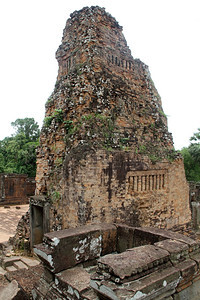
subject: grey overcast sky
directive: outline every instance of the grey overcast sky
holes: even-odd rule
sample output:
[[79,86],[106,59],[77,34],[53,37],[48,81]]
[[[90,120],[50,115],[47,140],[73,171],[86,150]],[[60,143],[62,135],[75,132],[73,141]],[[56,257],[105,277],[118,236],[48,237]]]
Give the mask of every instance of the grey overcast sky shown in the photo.
[[58,66],[55,57],[55,52],[60,44],[66,21],[74,10],[78,10],[85,6],[98,5],[105,8],[123,27],[123,31],[134,58],[139,58],[149,66],[152,78],[162,99],[163,108],[168,117],[169,132],[172,132],[176,150],[189,145],[189,139],[200,126],[200,78],[199,74],[200,68],[200,40],[199,36],[200,28],[200,0],[95,0],[16,0],[7,0],[0,3],[0,35],[1,39],[0,54],[0,97],[1,104],[0,127],[0,140],[14,132],[9,124],[19,118],[34,117],[41,127],[44,116],[45,103],[52,92],[56,81]]

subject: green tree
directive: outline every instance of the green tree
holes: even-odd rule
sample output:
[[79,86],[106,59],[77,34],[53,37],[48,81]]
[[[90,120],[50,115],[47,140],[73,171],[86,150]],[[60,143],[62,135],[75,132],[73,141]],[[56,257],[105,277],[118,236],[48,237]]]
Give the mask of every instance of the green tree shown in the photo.
[[194,141],[199,143],[200,141],[200,128],[198,128],[198,132],[197,133],[193,133],[195,134],[190,138],[190,141]]
[[23,119],[18,119],[14,122],[11,123],[11,125],[15,128],[16,132],[16,135],[20,134],[24,134],[26,138],[26,140],[33,141],[37,141],[37,140],[39,136],[40,131],[39,129],[39,125],[35,122],[34,118],[25,118]]
[[200,128],[199,128],[197,133],[193,133],[195,134],[190,138],[191,144],[186,149],[186,147],[181,150],[181,152],[184,158],[184,164],[186,175],[187,180],[190,181],[196,181],[196,182],[200,181]]
[[23,119],[18,119],[14,122],[11,123],[15,130],[15,134],[10,137],[7,137],[0,141],[0,172],[11,173],[26,174],[30,177],[35,177],[36,169],[36,148],[39,143],[39,134],[40,132],[38,124],[35,122],[33,118],[27,118]]

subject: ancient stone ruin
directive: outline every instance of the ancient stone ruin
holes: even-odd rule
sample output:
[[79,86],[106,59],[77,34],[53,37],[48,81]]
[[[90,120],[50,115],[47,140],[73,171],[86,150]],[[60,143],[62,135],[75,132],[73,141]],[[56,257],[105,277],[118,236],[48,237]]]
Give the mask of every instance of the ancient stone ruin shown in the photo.
[[180,234],[161,229],[153,228],[135,228],[125,225],[100,224],[83,226],[73,229],[68,229],[45,234],[43,243],[36,246],[35,251],[43,262],[44,268],[44,272],[40,280],[35,286],[32,293],[34,299],[69,299],[96,300],[100,299],[127,300],[136,300],[141,299],[152,300],[159,300],[163,299],[168,300],[196,300],[200,299],[200,284],[199,275],[200,251],[199,244],[193,240]]
[[[191,219],[189,200],[189,190],[185,175],[182,157],[174,150],[172,137],[167,128],[167,119],[163,111],[160,97],[152,80],[147,66],[138,59],[134,59],[123,35],[122,28],[113,17],[98,6],[75,11],[67,22],[63,34],[62,42],[56,54],[59,66],[57,81],[53,92],[46,104],[46,112],[37,155],[36,194],[30,199],[30,232],[31,246],[42,262],[41,269],[42,275],[33,288],[31,299],[69,299],[97,300],[106,299],[121,300],[152,299],[159,300],[163,299],[170,300],[200,299],[200,243],[188,237],[168,229],[186,225]],[[17,238],[20,244],[15,241],[15,246],[22,245],[22,238],[26,238],[29,245],[28,213],[18,225]],[[190,193],[193,210],[198,215],[199,191],[198,186],[193,186]],[[12,280],[3,290],[4,295],[11,286],[19,293],[23,289],[18,282]],[[4,268],[13,262],[12,257],[1,260]],[[30,275],[25,267],[21,281],[25,282]],[[15,265],[21,265],[22,259],[14,257]],[[195,226],[199,229],[199,223]]]
[[11,174],[1,173],[0,176],[0,206],[12,205],[17,204],[28,204],[29,202],[29,197],[35,194],[35,182],[34,178],[29,178],[27,175],[23,174]]
[[67,21],[63,34],[62,42],[57,51],[56,56],[59,66],[57,81],[53,92],[46,104],[46,112],[37,155],[36,194],[31,200],[31,221],[32,245],[42,241],[43,233],[95,223],[123,223],[133,226],[151,226],[161,228],[171,228],[175,225],[187,223],[191,219],[188,197],[188,185],[186,181],[182,158],[174,151],[172,137],[168,131],[167,120],[162,108],[161,99],[154,85],[147,66],[138,59],[134,59],[123,35],[122,28],[114,18],[103,9],[98,7],[86,7],[79,11],[75,11]]

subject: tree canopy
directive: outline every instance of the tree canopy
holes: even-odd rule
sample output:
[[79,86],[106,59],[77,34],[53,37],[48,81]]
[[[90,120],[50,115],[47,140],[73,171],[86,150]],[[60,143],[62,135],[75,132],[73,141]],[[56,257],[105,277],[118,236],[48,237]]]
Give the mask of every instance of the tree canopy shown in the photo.
[[187,181],[200,181],[200,129],[199,127],[198,132],[194,133],[194,134],[190,139],[191,142],[189,146],[182,149],[181,152],[184,158],[184,163]]
[[0,141],[0,173],[11,173],[26,174],[30,177],[35,177],[36,169],[36,148],[39,143],[39,135],[40,133],[39,126],[33,118],[27,118],[23,119],[18,119],[10,124],[15,128],[15,133],[11,137],[7,137]]

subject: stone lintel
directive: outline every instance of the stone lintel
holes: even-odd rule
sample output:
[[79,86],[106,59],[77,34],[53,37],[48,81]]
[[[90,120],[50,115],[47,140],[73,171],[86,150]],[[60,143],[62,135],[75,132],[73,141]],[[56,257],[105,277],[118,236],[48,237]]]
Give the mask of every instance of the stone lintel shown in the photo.
[[33,205],[43,206],[47,204],[48,204],[47,199],[45,196],[41,195],[33,195],[35,196],[31,196],[30,199],[30,204]]
[[110,254],[103,257],[99,259],[98,264],[100,270],[108,270],[108,272],[113,274],[123,280],[125,277],[129,277],[137,273],[141,273],[145,270],[153,268],[153,267],[168,261],[169,257],[169,253],[167,251],[152,245],[143,246],[131,249],[119,254]]

